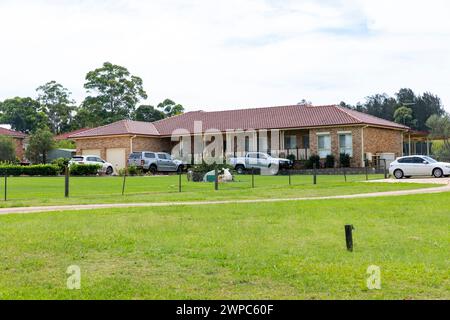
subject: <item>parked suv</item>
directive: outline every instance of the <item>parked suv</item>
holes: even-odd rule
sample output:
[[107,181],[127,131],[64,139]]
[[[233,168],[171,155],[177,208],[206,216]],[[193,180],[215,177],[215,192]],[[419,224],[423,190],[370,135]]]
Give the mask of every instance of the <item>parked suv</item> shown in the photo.
[[128,162],[128,166],[135,166],[141,168],[145,171],[149,171],[153,173],[160,172],[177,172],[182,171],[184,167],[182,161],[173,159],[171,155],[167,153],[157,152],[144,151],[142,152],[134,152],[129,155]]
[[114,170],[113,166],[112,164],[107,162],[99,157],[95,155],[84,155],[82,156],[73,156],[71,160],[69,161],[69,165],[72,164],[77,164],[100,165],[101,167],[99,171],[108,175],[109,175],[113,174]]

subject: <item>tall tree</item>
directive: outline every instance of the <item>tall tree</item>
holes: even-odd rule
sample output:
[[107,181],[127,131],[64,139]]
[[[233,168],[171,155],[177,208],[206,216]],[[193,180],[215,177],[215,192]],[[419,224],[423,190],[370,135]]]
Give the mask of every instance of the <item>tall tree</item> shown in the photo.
[[134,115],[134,120],[140,121],[151,122],[157,121],[165,118],[165,114],[161,111],[154,108],[153,106],[149,105],[141,105],[135,110]]
[[397,103],[395,99],[390,97],[386,94],[377,94],[370,96],[366,97],[366,101],[363,106],[363,111],[371,115],[386,119],[392,121],[393,119],[394,112],[397,106]]
[[3,101],[0,105],[0,122],[11,125],[12,129],[26,133],[32,132],[38,128],[46,126],[48,122],[48,119],[45,113],[41,111],[41,107],[38,101],[28,97],[26,98],[17,97]]
[[432,115],[436,115],[440,116],[444,115],[445,111],[442,105],[441,101],[439,97],[427,92],[422,95],[418,96],[414,104],[411,108],[413,111],[413,116],[417,121],[413,128],[420,130],[427,130],[428,128],[426,124],[427,121]]
[[71,94],[68,89],[67,89],[60,84],[54,81],[51,81],[35,89],[38,93],[38,101],[40,102],[42,110],[47,116],[49,120],[49,124],[51,131],[56,135],[69,130],[75,108],[75,101],[70,98]]
[[51,131],[46,128],[40,128],[35,133],[30,136],[28,145],[25,156],[33,163],[47,163],[47,158],[48,152],[53,149],[54,145],[53,135]]
[[411,108],[405,107],[399,107],[394,113],[394,121],[401,124],[408,126],[414,126],[417,121],[417,120],[413,118],[413,112]]
[[441,116],[437,115],[433,115],[427,120],[426,124],[430,131],[430,139],[438,139],[443,141],[442,145],[437,144],[438,148],[433,147],[433,151],[440,160],[444,160],[449,161],[450,159],[450,114],[445,113]]
[[15,160],[16,160],[16,150],[15,145],[12,138],[10,137],[4,136],[0,136],[0,161],[5,162],[11,162]]
[[84,86],[91,95],[87,96],[82,105],[86,113],[96,113],[89,119],[95,122],[100,122],[95,125],[105,124],[124,119],[131,119],[135,108],[140,99],[146,99],[147,95],[143,87],[143,82],[141,78],[133,75],[124,67],[105,62],[103,66],[87,73]]
[[180,104],[178,104],[173,101],[169,99],[165,99],[165,100],[157,105],[157,108],[161,110],[165,113],[166,117],[169,117],[177,115],[184,113],[184,107]]

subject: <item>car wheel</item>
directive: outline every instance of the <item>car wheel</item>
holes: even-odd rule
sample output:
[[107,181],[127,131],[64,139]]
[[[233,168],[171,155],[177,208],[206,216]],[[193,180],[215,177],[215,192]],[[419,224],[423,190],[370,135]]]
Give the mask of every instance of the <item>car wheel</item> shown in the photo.
[[433,170],[433,176],[436,178],[441,178],[443,177],[443,173],[442,169],[438,168],[437,168]]
[[152,174],[156,174],[157,170],[157,166],[155,165],[151,165],[149,169],[149,170]]
[[396,179],[402,179],[404,176],[404,174],[402,170],[398,169],[394,171],[394,175]]
[[106,170],[106,175],[112,175],[114,171],[112,167],[110,165]]
[[245,171],[245,167],[241,165],[239,165],[235,167],[235,171],[236,170],[238,174],[243,174]]

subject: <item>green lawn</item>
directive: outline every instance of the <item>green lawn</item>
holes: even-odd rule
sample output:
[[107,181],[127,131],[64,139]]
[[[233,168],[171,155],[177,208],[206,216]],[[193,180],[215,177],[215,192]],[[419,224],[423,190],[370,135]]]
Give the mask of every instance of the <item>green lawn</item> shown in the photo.
[[[450,193],[440,194],[367,199],[337,200],[277,203],[120,209],[0,216],[0,298],[7,299],[79,298],[84,299],[281,299],[450,299],[449,271],[450,219],[449,211]],[[381,266],[382,290],[371,291],[366,288],[366,271],[369,265]],[[81,291],[66,290],[66,270],[69,265],[81,266]],[[345,250],[344,224],[355,224],[355,251],[351,254]]]
[[[252,188],[251,175],[236,176],[236,182],[220,184],[219,191],[214,191],[214,183],[201,183],[187,182],[186,176],[182,176],[182,192],[178,193],[178,176],[167,176],[127,177],[126,182],[125,195],[122,197],[122,189],[123,177],[72,177],[70,181],[70,199],[64,199],[64,177],[12,177],[8,178],[8,202],[0,201],[0,207],[10,207],[42,205],[81,204],[98,203],[143,202],[241,199],[313,197],[350,194],[433,187],[437,185],[421,184],[393,184],[369,183],[363,182],[366,176],[349,176],[346,183],[343,176],[317,176],[317,185],[313,185],[312,176],[291,176],[291,185],[289,185],[289,176],[254,176],[255,188]],[[4,183],[0,178],[0,199],[3,195]],[[370,175],[370,179],[381,179],[383,175]]]

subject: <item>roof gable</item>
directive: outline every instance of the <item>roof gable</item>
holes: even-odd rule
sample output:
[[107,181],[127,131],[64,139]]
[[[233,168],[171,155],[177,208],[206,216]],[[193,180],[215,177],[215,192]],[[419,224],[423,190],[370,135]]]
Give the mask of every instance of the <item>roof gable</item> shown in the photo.
[[90,129],[77,133],[70,135],[69,138],[95,137],[96,136],[121,135],[139,135],[158,136],[159,133],[153,124],[148,122],[144,122],[128,120],[122,120],[117,122],[106,125],[99,127]]
[[8,136],[16,138],[20,138],[23,139],[27,137],[27,134],[21,132],[8,129],[0,127],[0,136]]

